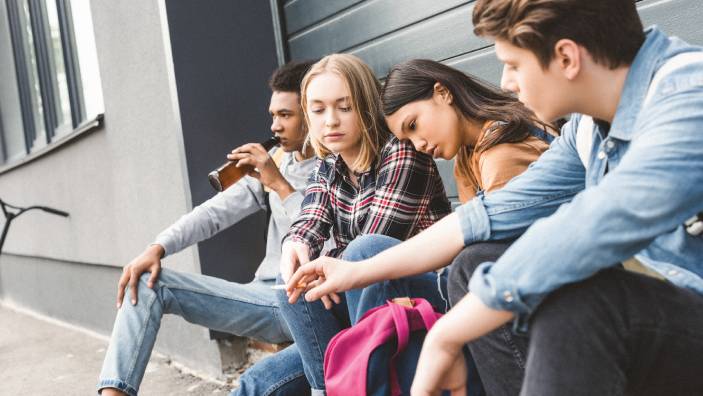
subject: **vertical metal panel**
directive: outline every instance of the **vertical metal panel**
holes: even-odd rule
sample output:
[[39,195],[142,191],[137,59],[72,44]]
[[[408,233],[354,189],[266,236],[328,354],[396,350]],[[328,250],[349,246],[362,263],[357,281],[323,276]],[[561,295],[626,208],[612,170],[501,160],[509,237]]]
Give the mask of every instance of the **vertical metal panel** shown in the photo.
[[51,141],[58,123],[55,104],[57,91],[55,77],[56,70],[51,61],[51,56],[48,44],[51,40],[48,30],[48,21],[45,8],[45,3],[41,0],[29,0],[29,6],[31,23],[34,34],[34,43],[39,75],[39,82],[41,89],[47,142]]
[[18,0],[7,0],[8,15],[15,65],[23,125],[24,126],[25,146],[26,153],[29,153],[31,143],[34,139],[36,132],[36,128],[32,111],[31,96],[29,83],[27,58],[24,49],[24,39],[20,21]]
[[80,68],[75,40],[70,3],[68,0],[56,0],[56,4],[59,20],[64,59],[63,59],[65,67],[71,111],[72,123],[74,129],[85,119],[85,106],[84,102],[81,77]]
[[286,63],[289,58],[287,41],[285,34],[285,21],[283,15],[283,11],[280,0],[269,0],[272,15],[273,29],[278,65],[281,66]]
[[[207,179],[207,173],[226,160],[225,156],[231,149],[245,143],[261,141],[270,135],[270,119],[267,111],[270,95],[266,82],[277,65],[277,61],[270,3],[258,0],[237,1],[215,0],[206,3],[166,0],[166,9],[185,150],[188,175],[193,205],[198,205],[213,196],[214,192]],[[263,211],[248,218],[198,245],[202,273],[223,278],[231,281],[244,282],[251,280],[254,272],[263,258],[266,240],[266,215]]]

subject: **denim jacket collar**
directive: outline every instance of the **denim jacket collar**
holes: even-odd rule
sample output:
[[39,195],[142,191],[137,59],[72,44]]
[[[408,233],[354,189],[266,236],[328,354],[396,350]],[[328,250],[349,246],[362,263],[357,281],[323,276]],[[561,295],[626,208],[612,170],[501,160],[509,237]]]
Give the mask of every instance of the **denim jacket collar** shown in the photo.
[[628,141],[632,140],[637,117],[647,94],[651,80],[661,64],[665,50],[669,43],[667,36],[660,31],[657,27],[653,26],[645,30],[646,38],[630,67],[610,131],[610,136],[621,140]]

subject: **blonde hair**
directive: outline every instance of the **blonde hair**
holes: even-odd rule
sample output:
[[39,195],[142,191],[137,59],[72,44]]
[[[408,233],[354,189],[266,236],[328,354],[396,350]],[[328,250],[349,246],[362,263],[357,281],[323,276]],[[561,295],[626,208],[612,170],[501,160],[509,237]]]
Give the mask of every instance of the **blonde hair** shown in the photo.
[[[391,135],[384,118],[380,98],[380,83],[370,68],[359,58],[353,55],[345,54],[333,54],[325,57],[313,65],[304,77],[301,84],[301,105],[309,131],[309,120],[307,110],[307,88],[310,82],[317,76],[326,72],[336,73],[344,81],[350,92],[350,99],[353,111],[356,115],[361,131],[361,148],[357,159],[350,167],[352,171],[368,171],[376,160],[382,147]],[[307,140],[312,146],[317,156],[323,158],[332,153],[312,134],[308,133]]]

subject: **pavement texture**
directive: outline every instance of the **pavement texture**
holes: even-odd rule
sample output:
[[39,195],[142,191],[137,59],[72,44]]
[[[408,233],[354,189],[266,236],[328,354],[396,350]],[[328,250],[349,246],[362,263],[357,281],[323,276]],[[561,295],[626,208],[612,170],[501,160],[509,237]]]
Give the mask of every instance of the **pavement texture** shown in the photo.
[[[107,340],[93,336],[86,332],[64,326],[0,305],[0,395],[26,396],[45,395],[97,395],[95,387],[107,346]],[[228,395],[237,385],[237,379],[246,366],[235,369],[226,374],[223,381],[202,378],[192,374],[162,356],[152,354],[139,395],[180,395],[185,396],[208,395]],[[256,361],[267,353],[255,350],[250,352],[250,362]]]

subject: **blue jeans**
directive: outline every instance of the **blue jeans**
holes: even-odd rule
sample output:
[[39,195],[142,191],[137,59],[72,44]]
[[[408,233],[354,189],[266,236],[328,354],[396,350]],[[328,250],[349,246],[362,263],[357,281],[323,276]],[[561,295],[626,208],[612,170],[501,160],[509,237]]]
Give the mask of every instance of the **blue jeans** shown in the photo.
[[[285,303],[285,293],[280,293],[280,309],[290,328],[300,353],[305,374],[312,388],[312,394],[325,394],[323,366],[324,353],[331,338],[341,330],[356,323],[367,310],[385,304],[388,299],[406,296],[426,299],[439,311],[444,312],[448,307],[446,288],[446,275],[433,272],[395,280],[379,282],[362,289],[351,290],[345,293],[345,301],[328,312],[319,301],[310,303],[301,298],[294,304]],[[381,235],[364,235],[349,243],[342,258],[349,261],[359,261],[373,256],[401,242],[393,238]],[[369,365],[369,388],[378,390],[379,394],[389,394],[388,371],[388,361],[391,351],[380,348],[372,354]],[[414,334],[404,355],[397,359],[397,370],[402,388],[407,390],[411,384],[423,338],[422,334]]]
[[[98,384],[98,390],[107,387],[116,388],[132,396],[137,394],[164,314],[174,314],[182,317],[189,322],[205,326],[211,329],[272,343],[279,343],[293,340],[291,334],[279,311],[275,290],[269,288],[276,282],[255,280],[247,284],[239,284],[212,277],[163,269],[153,289],[147,288],[146,283],[150,274],[146,273],[141,277],[138,288],[138,303],[134,307],[129,300],[130,290],[126,292],[122,306],[118,312]],[[310,391],[301,370],[289,372],[285,382],[264,381],[268,393],[256,391],[261,388],[255,384],[262,376],[244,374],[241,381],[242,386],[233,393],[254,395],[285,394],[296,395]],[[283,354],[283,358],[290,355]]]

